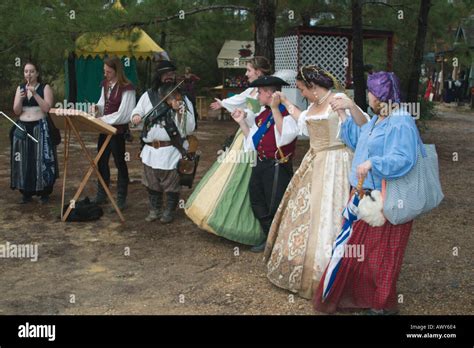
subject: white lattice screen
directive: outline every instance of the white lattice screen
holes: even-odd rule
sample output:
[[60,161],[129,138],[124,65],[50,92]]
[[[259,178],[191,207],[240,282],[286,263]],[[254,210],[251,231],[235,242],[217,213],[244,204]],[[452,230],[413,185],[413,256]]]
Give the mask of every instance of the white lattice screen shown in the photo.
[[[346,78],[346,68],[348,60],[348,38],[341,36],[307,35],[298,36],[294,35],[292,36],[281,37],[275,39],[275,70],[289,69],[296,71],[300,66],[304,65],[315,64],[329,71],[345,86]],[[291,81],[291,87],[296,88],[295,81]],[[300,61],[298,61],[298,48],[299,50],[299,57]]]
[[[287,69],[297,71],[298,67],[298,58],[297,52],[298,42],[298,38],[295,34],[294,36],[289,36],[277,38],[275,40],[275,71],[283,70]],[[292,81],[287,81],[290,83],[290,87],[296,88],[296,82],[294,78]]]
[[346,71],[348,52],[348,38],[340,36],[307,35],[306,35],[300,36],[300,66],[305,65],[314,64],[330,72],[344,85],[346,81]]

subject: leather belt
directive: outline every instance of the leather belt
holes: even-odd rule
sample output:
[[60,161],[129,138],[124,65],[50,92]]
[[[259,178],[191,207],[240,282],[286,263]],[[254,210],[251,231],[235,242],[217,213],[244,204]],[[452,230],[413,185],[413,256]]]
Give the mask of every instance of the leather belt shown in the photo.
[[172,145],[171,141],[165,141],[155,140],[152,142],[148,142],[150,143],[145,142],[145,144],[154,147],[156,149],[163,147],[172,146]]

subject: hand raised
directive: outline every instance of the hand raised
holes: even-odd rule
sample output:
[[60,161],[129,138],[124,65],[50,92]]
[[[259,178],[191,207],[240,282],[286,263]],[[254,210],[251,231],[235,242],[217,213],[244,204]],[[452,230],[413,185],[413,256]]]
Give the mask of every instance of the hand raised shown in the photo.
[[277,108],[281,102],[281,98],[280,94],[277,93],[279,92],[275,92],[274,94],[273,92],[271,104],[270,106],[273,108]]
[[336,96],[329,103],[333,111],[344,110],[349,109],[353,106],[353,102],[352,99],[348,98],[349,97]]
[[238,123],[242,122],[246,117],[246,114],[242,109],[238,108],[234,110],[231,115],[234,120]]
[[213,110],[218,110],[222,108],[222,106],[219,99],[215,98],[216,101],[210,104],[210,108]]

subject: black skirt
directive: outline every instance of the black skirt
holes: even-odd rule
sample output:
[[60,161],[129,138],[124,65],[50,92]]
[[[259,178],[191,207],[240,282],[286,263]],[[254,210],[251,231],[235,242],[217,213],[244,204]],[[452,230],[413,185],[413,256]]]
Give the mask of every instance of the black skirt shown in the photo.
[[28,137],[25,133],[19,130],[14,126],[10,132],[11,148],[11,189],[19,189],[22,194],[29,196],[38,195],[40,196],[49,195],[53,190],[54,183],[59,173],[58,169],[56,148],[53,145],[49,133],[48,125],[46,119],[30,122],[18,121],[17,123],[31,135],[38,140],[38,144]]

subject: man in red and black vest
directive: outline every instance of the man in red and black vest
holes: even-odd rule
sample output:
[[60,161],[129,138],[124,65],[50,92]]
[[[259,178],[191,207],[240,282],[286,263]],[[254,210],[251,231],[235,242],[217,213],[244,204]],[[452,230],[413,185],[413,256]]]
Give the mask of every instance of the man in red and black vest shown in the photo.
[[[289,115],[286,109],[280,102],[279,96],[274,92],[281,90],[281,86],[289,84],[276,76],[262,76],[248,86],[253,87],[258,87],[258,101],[266,108],[255,119],[255,123],[250,129],[245,120],[249,110],[236,109],[231,115],[239,125],[245,136],[244,149],[257,151],[257,165],[253,167],[249,185],[249,195],[253,213],[260,223],[264,232],[267,237],[273,219],[285,191],[293,175],[292,158],[295,152],[297,133],[293,130],[286,130],[282,129],[283,118]],[[266,243],[266,239],[254,247],[250,251],[263,252]],[[283,137],[281,132],[286,132]]]
[[[117,204],[120,209],[125,209],[129,178],[125,152],[125,146],[126,136],[129,130],[128,125],[131,113],[136,104],[135,89],[131,82],[125,76],[122,64],[119,58],[114,56],[104,59],[104,72],[105,80],[102,81],[102,89],[100,99],[96,105],[98,110],[98,117],[103,121],[113,126],[117,129],[117,133],[113,136],[105,151],[99,161],[98,166],[99,171],[105,182],[109,187],[110,179],[109,159],[112,152],[115,164],[118,170],[117,191]],[[98,189],[95,201],[98,205],[106,202],[106,193],[102,186],[98,182]],[[98,152],[106,138],[106,134],[100,134],[97,147]]]

